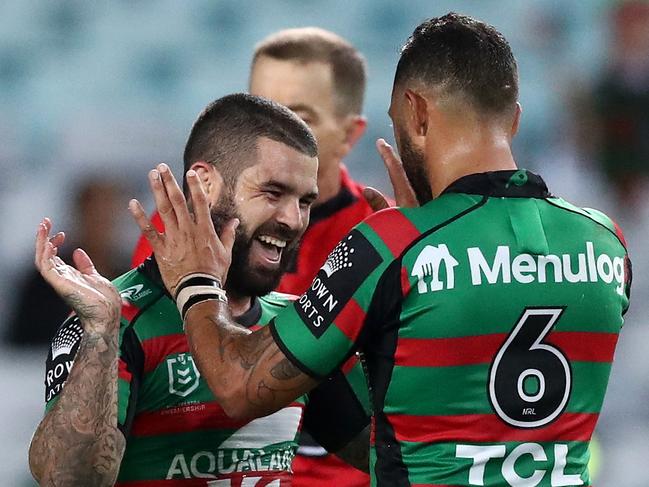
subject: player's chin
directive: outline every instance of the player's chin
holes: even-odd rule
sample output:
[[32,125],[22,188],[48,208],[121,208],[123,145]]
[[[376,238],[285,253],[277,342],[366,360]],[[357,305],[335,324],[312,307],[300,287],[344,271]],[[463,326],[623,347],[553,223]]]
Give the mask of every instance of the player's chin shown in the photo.
[[267,294],[277,288],[284,272],[279,267],[272,270],[264,268],[252,268],[250,272],[248,280],[246,284],[250,291],[250,295],[262,296]]

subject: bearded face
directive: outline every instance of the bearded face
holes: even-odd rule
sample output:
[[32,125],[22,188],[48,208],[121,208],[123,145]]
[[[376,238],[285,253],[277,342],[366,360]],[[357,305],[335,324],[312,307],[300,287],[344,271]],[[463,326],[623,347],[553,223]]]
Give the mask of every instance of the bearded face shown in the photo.
[[263,296],[273,290],[278,286],[282,276],[292,264],[296,256],[299,244],[299,237],[298,232],[281,223],[271,220],[264,221],[255,228],[250,228],[246,219],[239,214],[231,194],[224,194],[219,201],[211,210],[211,216],[216,231],[220,234],[227,222],[233,218],[237,218],[241,221],[237,228],[232,253],[232,261],[227,279],[227,290],[239,296]]
[[408,135],[401,131],[397,131],[396,136],[400,155],[405,173],[415,193],[417,199],[420,205],[425,204],[433,199],[431,191],[427,168],[424,161],[424,154],[414,147]]

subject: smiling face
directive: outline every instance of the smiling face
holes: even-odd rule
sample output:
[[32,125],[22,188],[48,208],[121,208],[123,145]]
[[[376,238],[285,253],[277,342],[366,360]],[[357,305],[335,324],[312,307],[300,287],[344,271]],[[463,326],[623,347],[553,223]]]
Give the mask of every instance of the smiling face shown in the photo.
[[216,205],[212,206],[212,217],[218,232],[230,218],[237,216],[240,222],[233,250],[233,259],[227,282],[228,290],[242,296],[258,296],[266,294],[277,287],[282,276],[292,261],[301,237],[308,225],[310,208],[317,195],[317,158],[306,155],[282,143],[261,136],[258,140],[256,155],[258,162],[242,171],[237,180],[234,189],[223,195]]

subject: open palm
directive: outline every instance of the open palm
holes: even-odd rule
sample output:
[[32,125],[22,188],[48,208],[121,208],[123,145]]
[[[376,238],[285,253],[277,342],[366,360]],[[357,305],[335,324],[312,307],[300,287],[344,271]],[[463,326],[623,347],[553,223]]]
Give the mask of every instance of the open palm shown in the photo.
[[94,265],[86,253],[81,249],[77,249],[73,254],[74,267],[65,263],[56,253],[66,237],[60,232],[50,238],[50,233],[52,226],[51,221],[46,218],[39,225],[36,240],[35,265],[45,280],[78,315],[85,327],[92,327],[97,331],[107,331],[119,325],[119,318],[121,303],[121,299],[115,287],[95,269]]

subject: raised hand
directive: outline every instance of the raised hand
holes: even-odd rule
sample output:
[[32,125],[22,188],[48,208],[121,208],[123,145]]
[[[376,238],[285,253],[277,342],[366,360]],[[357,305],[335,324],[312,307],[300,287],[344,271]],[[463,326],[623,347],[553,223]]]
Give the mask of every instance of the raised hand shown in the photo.
[[[393,148],[384,139],[380,138],[376,143],[377,149],[385,165],[392,184],[397,206],[406,207],[415,207],[419,206],[414,192],[408,180],[399,157]],[[368,187],[363,190],[364,197],[375,212],[390,206],[387,200],[383,194],[375,188]]]
[[74,267],[65,263],[57,254],[59,248],[65,240],[65,236],[61,231],[50,238],[52,223],[48,218],[44,218],[39,225],[36,237],[35,264],[38,270],[45,280],[78,315],[86,329],[91,328],[97,332],[111,331],[119,327],[119,320],[121,304],[121,299],[115,287],[105,278],[98,273],[88,255],[81,249],[76,249],[73,254]]
[[[157,261],[164,284],[173,296],[177,286],[183,277],[193,273],[200,273],[212,275],[224,284],[231,261],[231,254],[238,220],[234,219],[226,225],[220,237],[216,233],[211,218],[208,200],[197,174],[193,169],[187,172],[187,182],[193,205],[193,216],[189,211],[186,199],[167,164],[160,164],[149,173],[149,181],[157,209],[164,224],[165,232],[160,234],[151,223],[138,200],[131,200],[129,208],[136,222],[151,245]],[[214,198],[217,202],[222,186],[215,189]]]

